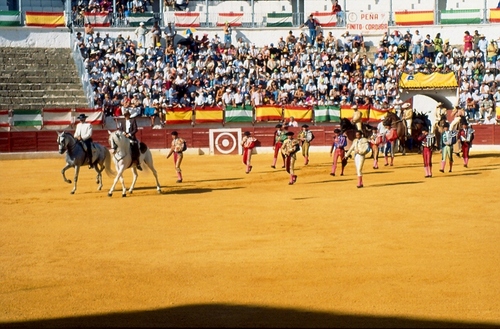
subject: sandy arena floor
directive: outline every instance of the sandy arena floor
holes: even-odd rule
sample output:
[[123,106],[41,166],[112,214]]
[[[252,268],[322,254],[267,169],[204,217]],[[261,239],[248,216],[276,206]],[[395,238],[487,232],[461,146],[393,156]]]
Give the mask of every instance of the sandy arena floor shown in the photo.
[[[98,192],[93,171],[82,167],[77,193],[70,196],[72,186],[63,182],[60,171],[64,165],[64,155],[50,159],[1,160],[0,170],[3,174],[0,204],[0,327],[93,327],[97,326],[174,327],[500,327],[500,207],[500,158],[496,152],[472,153],[469,168],[464,168],[461,158],[456,159],[452,174],[438,172],[440,154],[434,154],[433,178],[425,179],[420,154],[397,155],[394,166],[372,170],[372,159],[365,163],[364,189],[357,189],[354,164],[350,160],[344,176],[330,177],[331,161],[327,153],[315,154],[313,146],[310,164],[304,167],[301,155],[297,162],[298,182],[290,187],[284,169],[271,169],[272,154],[253,155],[253,172],[245,174],[240,156],[208,156],[186,155],[183,163],[184,183],[177,184],[172,160],[153,152],[163,193],[156,193],[152,174],[141,171],[134,194],[121,198],[120,184],[111,198],[106,195],[113,179],[104,175],[104,189]],[[131,183],[132,172],[128,170],[125,175],[127,186]],[[71,168],[66,174],[73,179]]]

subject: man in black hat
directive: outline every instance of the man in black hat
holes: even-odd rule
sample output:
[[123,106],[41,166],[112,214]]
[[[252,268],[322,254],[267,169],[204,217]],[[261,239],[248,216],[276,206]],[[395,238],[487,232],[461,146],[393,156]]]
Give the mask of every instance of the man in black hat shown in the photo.
[[313,133],[309,130],[309,126],[306,124],[302,124],[302,129],[298,136],[298,138],[301,144],[302,150],[302,154],[305,159],[305,165],[308,165],[309,159],[309,150],[310,144],[314,137]]
[[86,151],[89,165],[89,169],[93,169],[92,154],[92,125],[86,122],[87,116],[83,113],[78,116],[78,119],[81,121],[77,124],[74,136],[77,140],[84,143],[86,147]]
[[294,133],[290,131],[286,133],[286,139],[281,146],[281,150],[282,154],[286,157],[285,164],[286,171],[290,174],[290,178],[289,185],[293,185],[297,179],[297,175],[294,174],[294,166],[296,159],[296,154],[300,149],[299,141],[297,139],[293,139]]
[[139,143],[135,135],[137,134],[138,128],[135,118],[138,114],[131,115],[130,111],[126,111],[124,114],[125,120],[125,124],[120,126],[120,130],[124,132],[125,136],[131,140],[131,151],[132,161],[136,161],[138,170],[142,171],[142,168],[140,164],[140,156]]

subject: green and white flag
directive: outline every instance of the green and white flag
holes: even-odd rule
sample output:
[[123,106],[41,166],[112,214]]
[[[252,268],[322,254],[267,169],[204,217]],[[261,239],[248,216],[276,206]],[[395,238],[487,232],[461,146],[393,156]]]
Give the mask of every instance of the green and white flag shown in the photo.
[[463,10],[449,10],[441,11],[441,16],[440,23],[444,25],[445,24],[453,24],[451,25],[460,24],[478,24],[482,21],[481,9],[465,9]]
[[268,13],[267,15],[267,19],[266,26],[269,27],[292,27],[293,25],[293,13]]
[[43,122],[42,115],[42,110],[21,110],[17,109],[13,111],[13,126],[18,127],[41,127]]
[[315,106],[314,109],[314,114],[315,122],[340,122],[340,106],[336,105],[324,105],[320,106]]
[[129,26],[134,27],[138,27],[142,21],[146,26],[152,26],[153,24],[153,20],[154,16],[153,13],[133,13],[127,18],[129,23]]
[[252,106],[248,105],[247,105],[243,107],[241,106],[226,106],[224,113],[225,113],[225,122],[253,122],[253,110]]
[[19,11],[0,11],[0,26],[20,26],[21,17]]

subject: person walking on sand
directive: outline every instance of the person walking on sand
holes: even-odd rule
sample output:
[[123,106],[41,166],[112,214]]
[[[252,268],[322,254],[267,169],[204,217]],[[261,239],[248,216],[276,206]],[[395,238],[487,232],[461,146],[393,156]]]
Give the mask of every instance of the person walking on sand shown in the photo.
[[428,127],[422,127],[422,132],[417,139],[420,143],[421,141],[422,149],[423,162],[425,174],[425,178],[432,178],[432,149],[435,142],[435,138],[433,134],[429,134]]
[[329,153],[331,157],[333,154],[333,158],[332,169],[330,175],[335,176],[337,164],[340,158],[341,164],[341,176],[345,175],[344,174],[344,169],[347,163],[347,159],[344,159],[345,155],[345,148],[347,145],[347,137],[340,129],[336,128],[334,131],[333,143]]
[[168,159],[173,153],[174,157],[174,162],[175,168],[178,178],[176,182],[178,183],[182,183],[183,179],[182,174],[181,165],[183,158],[183,152],[185,151],[186,147],[186,143],[183,139],[178,136],[178,132],[173,130],[171,134],[172,138],[171,148],[166,158]]
[[251,160],[253,148],[255,147],[255,142],[256,144],[257,139],[253,137],[249,131],[245,131],[243,135],[243,137],[241,141],[241,144],[243,148],[243,156],[242,160],[243,162],[246,166],[246,174],[249,174],[252,169]]
[[449,172],[452,172],[453,162],[453,154],[452,150],[453,146],[453,135],[451,131],[449,129],[449,124],[447,121],[443,126],[444,131],[443,132],[441,136],[441,142],[440,140],[441,145],[442,155],[440,172],[444,173],[444,172],[445,167],[447,159],[449,162]]
[[358,181],[357,188],[363,188],[363,175],[362,171],[365,159],[366,151],[369,145],[368,141],[363,135],[362,131],[357,130],[355,134],[355,139],[354,139],[350,148],[345,155],[343,159],[347,159],[354,152],[354,159]]
[[470,128],[467,122],[462,122],[462,128],[459,133],[461,144],[462,155],[464,163],[464,167],[468,168],[469,157],[469,153],[470,149],[472,146],[472,142],[474,138],[474,129]]
[[271,167],[275,169],[276,167],[276,163],[278,158],[278,154],[281,154],[283,160],[283,164],[282,168],[285,168],[285,156],[281,153],[281,147],[283,143],[283,142],[286,138],[287,129],[288,127],[280,123],[275,126],[277,129],[274,134],[273,147],[274,153],[273,164]]
[[300,149],[299,141],[293,138],[294,132],[288,132],[284,135],[286,135],[287,138],[283,143],[281,147],[281,151],[286,158],[285,165],[286,171],[290,174],[290,178],[289,185],[293,185],[297,180],[297,176],[294,172],[294,167],[296,159],[296,154]]
[[305,160],[304,165],[308,165],[309,161],[309,152],[310,144],[314,138],[315,138],[313,132],[309,130],[309,126],[306,124],[302,124],[302,129],[298,136],[298,138],[301,144],[302,150],[302,154]]

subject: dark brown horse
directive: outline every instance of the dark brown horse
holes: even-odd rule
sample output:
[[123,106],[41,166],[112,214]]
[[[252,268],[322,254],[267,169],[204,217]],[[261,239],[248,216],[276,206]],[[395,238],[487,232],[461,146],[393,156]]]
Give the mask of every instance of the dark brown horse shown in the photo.
[[411,133],[412,137],[409,144],[410,144],[409,149],[417,148],[418,149],[418,153],[421,153],[421,142],[418,142],[418,138],[421,134],[424,127],[428,129],[430,128],[430,122],[428,118],[427,114],[422,113],[418,112],[414,112],[412,120],[412,126]]
[[[347,118],[341,118],[340,123],[340,127],[341,131],[347,135],[348,139],[352,141],[354,138],[354,134],[357,129],[357,127]],[[373,127],[368,124],[364,123],[362,125],[362,130],[364,137],[368,137],[370,136],[373,129]]]
[[404,156],[406,153],[407,129],[403,120],[398,117],[395,113],[391,112],[387,112],[386,117],[384,120],[384,125],[389,124],[391,127],[396,129],[398,138],[397,140],[399,145],[398,144],[398,148],[402,153]]

